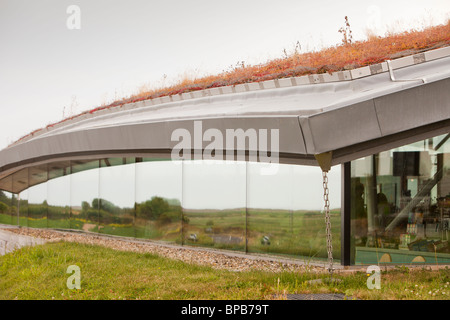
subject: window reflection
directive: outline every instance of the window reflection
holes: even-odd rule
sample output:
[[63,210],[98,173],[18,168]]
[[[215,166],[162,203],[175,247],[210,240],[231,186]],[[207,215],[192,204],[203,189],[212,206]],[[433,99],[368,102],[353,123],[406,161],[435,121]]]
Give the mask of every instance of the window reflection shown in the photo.
[[93,199],[92,206],[99,208],[99,232],[109,234],[132,237],[135,236],[134,224],[135,208],[134,210],[135,198],[135,168],[134,159],[120,158],[101,159],[99,194],[99,198]]
[[[322,173],[319,167],[278,164],[274,164],[273,174],[265,174],[264,163],[248,163],[248,185],[247,189],[248,223],[248,251],[253,252],[262,252],[295,255],[306,257],[327,258],[325,226],[323,210],[323,196]],[[333,255],[338,259],[340,255],[340,169],[337,165],[328,173],[329,179],[331,214],[331,221],[333,236]]]
[[98,159],[93,161],[71,161],[70,192],[70,202],[71,206],[70,223],[70,229],[80,229],[86,231],[98,232],[98,200],[96,203],[93,199],[98,199],[99,177],[99,171],[98,173],[99,163]]
[[6,191],[1,190],[12,190],[12,176],[10,176],[0,181],[0,224],[10,224],[14,225],[17,224],[17,200],[14,194]]
[[245,235],[246,177],[246,162],[228,162],[209,160],[203,161],[189,161],[183,162],[183,207],[186,218],[183,224],[183,240],[186,244],[208,246],[238,250],[245,250]]
[[28,189],[27,191],[28,183],[28,169],[22,169],[12,175],[13,190],[18,193],[18,200],[17,205],[19,213],[19,226],[28,226]]
[[48,228],[70,228],[70,162],[62,162],[48,165],[48,174],[49,180],[47,183],[47,192],[48,214]]
[[47,216],[48,212],[47,193],[47,187],[46,182],[48,178],[47,171],[47,165],[43,166],[40,166],[29,168],[28,181],[31,186],[28,190],[28,226],[38,228],[47,228]]
[[450,144],[448,134],[425,140],[353,161],[351,166],[352,214],[352,234],[357,263],[374,263],[378,261],[400,263],[423,262],[450,261],[449,233],[450,209]]
[[28,190],[21,191],[18,197],[18,202],[19,210],[18,208],[19,214],[19,225],[22,226],[27,227],[28,225]]
[[13,204],[13,194],[9,193],[10,192],[2,191],[0,189],[0,224],[16,224],[17,222],[15,218],[14,220],[14,211],[17,211],[17,209],[14,210],[13,206],[15,207]]
[[[146,158],[107,158],[98,160],[78,160],[57,162],[22,170],[14,174],[9,182],[5,179],[0,182],[9,185],[8,189],[19,191],[20,202],[12,193],[1,192],[0,197],[0,221],[17,222],[17,210],[20,225],[34,227],[66,228],[131,237],[145,238],[185,244],[254,252],[264,252],[316,258],[326,258],[325,229],[323,202],[322,173],[318,167],[291,165],[268,164],[236,161],[168,161]],[[329,175],[334,257],[340,257],[340,167],[333,167]],[[389,190],[386,183],[382,190]]]
[[163,161],[154,161],[145,158],[139,160],[136,164],[136,218],[135,223],[136,233],[136,237],[167,241],[181,243],[182,215],[182,209],[181,205],[182,193],[182,167],[181,162]]

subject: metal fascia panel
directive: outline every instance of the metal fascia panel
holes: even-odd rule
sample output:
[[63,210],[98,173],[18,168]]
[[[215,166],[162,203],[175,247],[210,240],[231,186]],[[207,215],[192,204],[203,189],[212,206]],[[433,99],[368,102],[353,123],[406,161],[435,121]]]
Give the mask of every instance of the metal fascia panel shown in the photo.
[[[196,119],[120,125],[67,132],[40,137],[9,148],[2,151],[2,156],[0,160],[0,168],[29,159],[36,159],[41,157],[58,156],[80,152],[100,152],[138,150],[171,150],[178,144],[179,140],[172,141],[172,133],[178,129],[183,129],[190,133],[192,149],[196,141],[200,141],[202,149],[209,145],[210,141],[204,140],[203,135],[206,130],[213,128],[220,131],[224,140],[226,137],[226,131],[241,129],[246,132],[250,129],[258,134],[258,144],[261,137],[260,130],[267,130],[267,147],[270,152],[272,147],[270,138],[272,130],[278,130],[279,139],[277,152],[281,153],[302,155],[306,154],[302,133],[299,125],[297,116],[281,116],[277,117],[239,117]],[[196,136],[194,127],[196,122],[201,124],[200,136]],[[225,139],[223,143],[223,151],[227,148]],[[234,150],[239,150],[236,142]],[[250,146],[247,142],[246,146]]]
[[450,79],[443,80],[418,86],[402,91],[379,97],[374,99],[375,106],[380,126],[381,132],[383,136],[393,134],[450,118]]
[[[363,102],[311,116],[309,117],[307,126],[302,127],[303,132],[307,131],[309,126],[310,135],[308,137],[311,141],[305,142],[308,147],[308,151],[313,150],[314,154],[322,153],[369,140],[381,137],[381,134],[375,109],[373,100],[369,100]],[[302,120],[301,124],[305,125],[305,120]]]

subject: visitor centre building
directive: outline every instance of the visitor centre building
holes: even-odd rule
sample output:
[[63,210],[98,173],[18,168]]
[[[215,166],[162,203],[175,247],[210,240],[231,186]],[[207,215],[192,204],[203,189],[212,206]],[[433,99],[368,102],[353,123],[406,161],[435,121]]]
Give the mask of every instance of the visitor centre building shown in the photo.
[[136,102],[81,115],[33,133],[0,151],[0,223],[25,227],[73,230],[195,246],[283,256],[318,261],[327,259],[327,234],[324,210],[324,192],[327,197],[331,226],[333,258],[341,265],[435,263],[450,264],[450,47],[445,47],[357,69],[212,88]]

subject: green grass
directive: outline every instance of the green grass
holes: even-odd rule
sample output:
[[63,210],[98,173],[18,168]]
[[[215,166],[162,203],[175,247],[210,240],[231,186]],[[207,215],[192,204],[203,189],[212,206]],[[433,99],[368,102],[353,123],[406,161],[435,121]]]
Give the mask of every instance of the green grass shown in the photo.
[[[232,272],[220,271],[207,267],[194,265],[160,257],[152,254],[141,254],[118,251],[98,246],[59,242],[19,250],[0,258],[0,299],[142,299],[260,299],[267,298],[273,292],[268,285],[274,278],[262,273],[247,273],[240,275]],[[69,276],[66,272],[68,265],[78,265],[81,270],[81,290],[69,290],[65,284]]]
[[15,225],[17,224],[17,217],[14,215],[13,215],[6,213],[0,213],[0,224]]
[[[369,290],[366,285],[367,276],[364,272],[348,275],[335,275],[343,281],[337,284],[308,284],[308,280],[327,277],[313,273],[283,272],[279,273],[257,272],[234,272],[214,269],[210,267],[189,264],[161,257],[156,255],[119,251],[99,246],[62,242],[19,249],[0,258],[0,299],[136,299],[193,300],[197,299],[210,300],[214,299],[229,300],[252,300],[282,298],[289,293],[344,293],[355,298],[368,299],[449,299],[450,270],[430,271],[423,269],[416,272],[404,267],[381,274],[381,290]],[[81,270],[81,289],[69,290],[66,285],[67,279],[71,276],[65,272],[70,265],[78,265]]]

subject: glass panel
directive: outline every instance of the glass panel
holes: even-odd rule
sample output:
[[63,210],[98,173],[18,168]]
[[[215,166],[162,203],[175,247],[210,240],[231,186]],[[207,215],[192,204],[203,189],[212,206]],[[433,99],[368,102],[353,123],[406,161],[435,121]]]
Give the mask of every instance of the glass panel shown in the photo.
[[19,225],[24,227],[28,226],[28,190],[23,190],[19,195],[19,202],[18,200],[19,208]]
[[8,192],[4,191],[0,191],[0,224],[14,224],[13,222],[13,218],[11,210],[12,202],[12,194]]
[[247,222],[248,252],[293,253],[295,246],[293,239],[294,235],[293,194],[293,166],[287,166],[274,164],[270,166],[274,168],[273,173],[265,174],[263,170],[269,165],[262,163],[255,163],[249,162],[247,168],[248,181],[247,190],[247,207],[248,213]]
[[447,134],[411,144],[353,161],[351,165],[352,221],[352,241],[356,264],[371,264],[379,262],[406,263],[425,262],[429,263],[450,262],[449,230],[450,214],[450,140]]
[[12,182],[13,186],[12,191],[18,194],[17,198],[21,200],[17,204],[18,209],[19,213],[19,226],[28,226],[28,191],[26,190],[28,187],[28,169],[24,169],[17,172],[12,175]]
[[6,191],[2,191],[2,187],[7,190],[12,190],[12,176],[9,176],[1,181],[0,190],[0,224],[17,224],[17,202],[14,197],[12,193]]
[[183,161],[183,207],[185,218],[183,225],[183,242],[190,245],[197,245],[238,250],[245,250],[246,188],[246,163],[242,162],[206,160],[202,161]]
[[18,225],[19,220],[18,219],[19,215],[18,214],[18,195],[12,193],[11,196],[11,204],[10,208],[11,220],[11,224],[14,225]]
[[[268,170],[267,164],[248,162],[247,190],[248,222],[248,252],[261,252],[294,255],[311,258],[327,258],[325,224],[323,209],[323,194],[322,173],[319,167],[279,164],[272,164],[273,170]],[[334,166],[328,174],[330,194],[331,220],[333,243],[333,255],[336,261],[340,258],[340,166]]]
[[47,166],[38,166],[36,167],[29,168],[29,173],[28,180],[31,186],[28,190],[28,226],[38,228],[47,228],[47,187],[46,183],[47,179]]
[[134,211],[135,199],[135,168],[134,159],[113,158],[101,160],[99,192],[99,199],[94,199],[94,205],[99,207],[99,232],[104,233],[131,237],[135,237],[134,223],[135,209]]
[[99,177],[99,163],[98,159],[93,161],[71,161],[70,190],[70,203],[71,207],[70,222],[70,229],[80,229],[87,231],[98,232],[98,203],[93,199],[98,199]]
[[48,228],[70,228],[70,162],[63,162],[49,165],[49,180],[47,183],[47,192],[48,196],[47,200],[48,204]]
[[173,242],[181,243],[181,225],[182,210],[181,206],[182,192],[182,166],[181,162],[164,161],[152,161],[149,159],[143,159],[143,162],[136,163],[136,237]]

